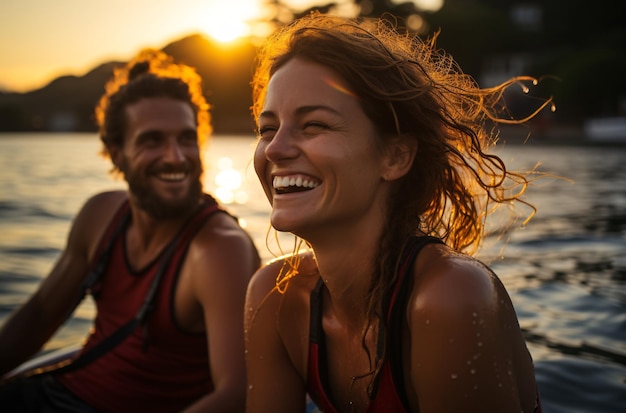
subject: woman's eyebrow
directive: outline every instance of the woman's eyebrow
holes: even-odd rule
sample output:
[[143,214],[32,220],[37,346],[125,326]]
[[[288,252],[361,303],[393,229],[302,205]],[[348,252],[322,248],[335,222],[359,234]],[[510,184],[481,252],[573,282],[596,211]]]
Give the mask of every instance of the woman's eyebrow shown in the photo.
[[[333,108],[329,106],[325,105],[309,105],[305,106],[298,107],[295,111],[295,115],[302,115],[310,113],[319,110],[328,112],[332,113],[336,115],[340,115],[340,112]],[[275,118],[276,114],[271,110],[267,110],[260,113],[259,118]]]

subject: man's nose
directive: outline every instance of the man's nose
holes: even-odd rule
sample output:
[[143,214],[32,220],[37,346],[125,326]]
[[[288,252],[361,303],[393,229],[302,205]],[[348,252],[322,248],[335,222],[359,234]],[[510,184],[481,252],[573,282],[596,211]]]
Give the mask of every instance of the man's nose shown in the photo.
[[167,139],[166,145],[164,149],[164,157],[163,155],[164,160],[171,162],[179,162],[185,159],[181,146],[178,141],[178,140],[174,138]]

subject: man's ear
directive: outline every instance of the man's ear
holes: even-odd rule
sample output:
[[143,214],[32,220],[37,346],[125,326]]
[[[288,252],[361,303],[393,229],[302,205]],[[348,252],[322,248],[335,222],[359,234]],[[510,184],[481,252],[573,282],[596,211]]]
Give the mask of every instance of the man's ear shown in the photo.
[[398,179],[404,176],[409,171],[413,164],[418,148],[417,140],[413,137],[405,135],[401,135],[393,138],[389,142],[385,151],[385,155],[383,174],[383,180],[390,181]]
[[109,144],[106,146],[111,160],[113,164],[117,169],[122,170],[122,157],[123,159],[122,151],[122,147],[118,145]]

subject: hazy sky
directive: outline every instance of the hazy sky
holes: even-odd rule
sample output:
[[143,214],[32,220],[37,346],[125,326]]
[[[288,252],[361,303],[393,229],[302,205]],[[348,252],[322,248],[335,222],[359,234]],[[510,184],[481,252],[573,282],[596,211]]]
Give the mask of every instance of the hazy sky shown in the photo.
[[[0,89],[27,91],[42,86],[57,76],[66,74],[81,75],[98,64],[110,60],[126,60],[144,47],[161,48],[170,42],[189,34],[201,32],[219,40],[223,40],[248,34],[249,29],[245,21],[263,14],[263,0],[140,0],[0,0]],[[438,8],[444,0],[413,0],[424,8]],[[316,0],[290,0],[291,4],[306,6],[316,4]]]

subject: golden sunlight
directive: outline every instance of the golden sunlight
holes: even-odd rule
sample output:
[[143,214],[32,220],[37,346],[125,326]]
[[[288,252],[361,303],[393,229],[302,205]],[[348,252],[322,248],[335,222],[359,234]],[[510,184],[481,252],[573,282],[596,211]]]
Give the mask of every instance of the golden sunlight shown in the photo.
[[252,33],[248,22],[262,14],[258,0],[214,0],[203,2],[204,6],[202,11],[196,11],[198,14],[196,18],[198,29],[200,30],[218,42],[227,43],[249,36]]

